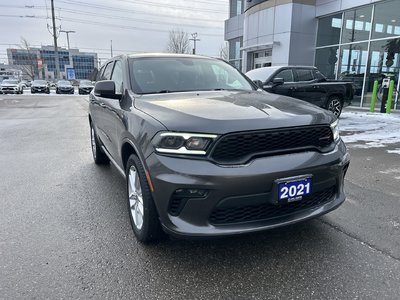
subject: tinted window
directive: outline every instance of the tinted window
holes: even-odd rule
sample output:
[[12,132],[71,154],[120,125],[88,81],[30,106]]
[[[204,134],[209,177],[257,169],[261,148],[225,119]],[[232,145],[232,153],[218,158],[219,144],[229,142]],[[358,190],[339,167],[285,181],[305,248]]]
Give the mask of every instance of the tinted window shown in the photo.
[[298,69],[297,71],[296,69],[297,75],[297,81],[311,81],[315,78],[313,78],[312,70],[304,69]]
[[101,80],[110,80],[113,66],[114,62],[109,62],[111,63],[108,63],[104,71],[104,72],[101,77]]
[[284,82],[294,82],[294,80],[292,70],[288,69],[280,71],[276,76],[275,74],[274,78],[283,78],[284,80]]
[[123,78],[122,65],[121,61],[116,61],[115,65],[111,79],[112,80],[115,82],[116,92],[116,94],[122,94],[123,88]]
[[240,74],[240,72],[230,65],[220,60],[185,57],[160,57],[158,58],[142,58],[130,60],[130,70],[134,92],[140,94],[193,91],[206,90],[244,90],[249,91],[254,89],[247,79]]

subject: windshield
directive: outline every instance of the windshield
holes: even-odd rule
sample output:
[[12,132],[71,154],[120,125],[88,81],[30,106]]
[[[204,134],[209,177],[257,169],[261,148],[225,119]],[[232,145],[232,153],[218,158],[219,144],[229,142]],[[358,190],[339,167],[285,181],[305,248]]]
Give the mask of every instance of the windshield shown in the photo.
[[18,81],[14,80],[5,80],[1,83],[6,84],[18,84]]
[[43,80],[36,80],[31,84],[38,85],[47,85],[47,82]]
[[61,85],[70,85],[72,84],[68,81],[58,81],[58,83],[56,84]]
[[151,57],[145,58],[131,59],[129,64],[133,90],[136,94],[145,94],[192,91],[221,90],[241,90],[252,91],[254,89],[247,79],[240,74],[234,67],[222,61],[214,59],[181,57]]
[[81,80],[80,83],[80,85],[92,85],[91,81],[87,80]]

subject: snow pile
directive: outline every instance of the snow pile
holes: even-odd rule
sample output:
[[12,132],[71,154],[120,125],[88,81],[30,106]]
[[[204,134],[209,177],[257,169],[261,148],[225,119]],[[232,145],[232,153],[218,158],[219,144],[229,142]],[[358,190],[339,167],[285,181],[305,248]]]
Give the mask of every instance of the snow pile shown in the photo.
[[[391,115],[378,113],[360,112],[343,112],[340,118],[339,127],[342,139],[352,147],[361,148],[385,147],[391,144],[400,143],[400,115],[394,114]],[[388,150],[389,153],[396,153],[400,154],[400,149]]]

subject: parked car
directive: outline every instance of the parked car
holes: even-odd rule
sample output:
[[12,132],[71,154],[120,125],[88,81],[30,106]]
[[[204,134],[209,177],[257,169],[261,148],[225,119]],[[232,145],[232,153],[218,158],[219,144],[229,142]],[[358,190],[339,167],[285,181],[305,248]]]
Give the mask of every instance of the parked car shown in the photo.
[[353,84],[348,82],[329,80],[320,72],[314,67],[288,66],[283,67],[268,67],[251,70],[245,74],[254,81],[257,81],[259,86],[268,92],[292,97],[306,101],[331,111],[338,117],[345,106],[350,105],[354,95]]
[[81,80],[79,83],[78,91],[80,95],[83,94],[89,94],[92,90],[94,86],[90,80]]
[[17,80],[15,79],[4,79],[1,84],[0,87],[0,93],[5,94],[10,94],[8,93],[15,94],[23,94],[23,87],[21,83]]
[[49,94],[50,92],[50,88],[48,82],[44,80],[34,80],[32,83],[31,88],[31,92],[32,94],[39,93],[45,93]]
[[31,82],[26,80],[22,80],[21,83],[23,86],[23,88],[26,88],[31,86]]
[[126,179],[127,196],[126,200],[133,231],[140,242],[147,242],[158,239],[163,231],[178,237],[200,237],[234,235],[270,229],[295,223],[322,215],[340,206],[345,199],[343,187],[344,179],[349,163],[349,156],[345,145],[339,136],[338,121],[333,114],[303,101],[283,96],[270,94],[258,89],[254,83],[230,65],[221,60],[192,55],[142,54],[115,57],[107,62],[98,73],[94,90],[89,97],[89,118],[93,158],[96,164],[106,164],[111,162]]
[[65,80],[61,80],[57,82],[56,91],[57,94],[74,94],[74,88],[70,82]]

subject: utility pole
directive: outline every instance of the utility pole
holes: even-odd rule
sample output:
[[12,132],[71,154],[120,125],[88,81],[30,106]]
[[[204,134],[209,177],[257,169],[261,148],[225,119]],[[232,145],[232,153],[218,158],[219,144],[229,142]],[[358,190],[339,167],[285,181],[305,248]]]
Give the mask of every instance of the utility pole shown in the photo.
[[111,42],[111,46],[110,44],[111,48],[111,59],[113,56],[113,52],[112,43],[112,39]]
[[53,27],[54,48],[55,56],[55,67],[56,65],[55,79],[59,79],[60,72],[59,59],[58,52],[57,39],[56,28],[55,19],[54,4],[54,0],[51,0],[52,21]]
[[70,33],[76,33],[75,31],[69,30],[70,31],[66,30],[60,30],[60,34],[61,32],[66,33],[67,39],[68,50],[70,49],[69,34]]
[[193,54],[196,54],[196,41],[200,41],[200,39],[197,39],[198,34],[197,33],[196,31],[195,33],[193,33],[191,34],[192,38],[193,39],[189,39],[192,40],[194,43]]

